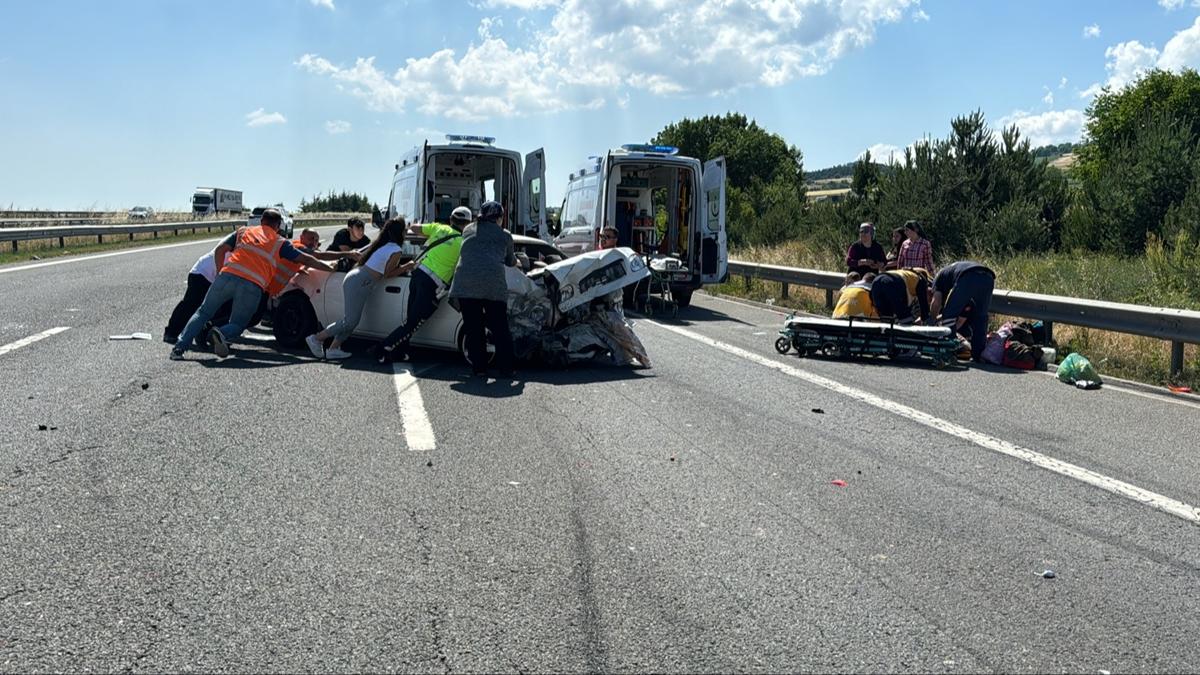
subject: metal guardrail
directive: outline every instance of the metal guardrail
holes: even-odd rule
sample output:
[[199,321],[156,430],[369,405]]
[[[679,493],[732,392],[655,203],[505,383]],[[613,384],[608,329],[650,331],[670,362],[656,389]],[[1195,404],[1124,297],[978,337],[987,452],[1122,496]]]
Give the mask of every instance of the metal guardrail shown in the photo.
[[[993,294],[991,310],[999,313],[1042,320],[1046,325],[1048,337],[1052,336],[1053,324],[1060,323],[1165,340],[1171,343],[1171,375],[1176,376],[1183,371],[1184,343],[1200,344],[1200,311],[1154,307],[996,289]],[[788,298],[788,286],[792,284],[826,290],[826,305],[833,308],[833,292],[843,285],[845,275],[824,271],[731,261],[728,266],[730,276],[742,276],[749,285],[751,277],[783,284],[782,295]]]
[[128,235],[131,241],[136,233],[155,233],[172,231],[176,234],[182,230],[190,230],[194,233],[202,228],[210,232],[214,228],[220,230],[229,229],[246,224],[245,218],[234,220],[218,220],[140,224],[98,225],[79,225],[9,228],[0,229],[0,242],[11,242],[13,253],[18,251],[18,242],[58,238],[60,248],[65,247],[65,240],[69,238],[96,237],[98,243],[104,243],[104,236]]

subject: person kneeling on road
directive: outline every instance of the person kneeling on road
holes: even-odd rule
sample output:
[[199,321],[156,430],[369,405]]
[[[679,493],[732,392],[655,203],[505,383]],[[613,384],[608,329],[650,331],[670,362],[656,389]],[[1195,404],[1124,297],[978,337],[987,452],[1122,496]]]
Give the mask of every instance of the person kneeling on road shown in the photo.
[[450,298],[459,304],[463,322],[462,328],[468,360],[474,375],[486,375],[488,362],[487,333],[490,332],[495,349],[496,366],[503,377],[510,377],[514,371],[513,343],[508,321],[507,308],[508,287],[505,267],[517,266],[512,235],[503,229],[497,222],[503,213],[503,206],[494,200],[482,204],[478,222],[466,227],[462,236],[461,256],[450,290]]
[[943,267],[933,281],[932,315],[939,316],[941,325],[951,327],[961,335],[969,338],[971,345],[971,359],[980,363],[987,338],[990,301],[994,290],[995,273],[989,268],[975,261],[959,261]]
[[408,359],[407,346],[412,337],[422,324],[433,315],[455,276],[463,241],[462,232],[473,218],[470,209],[461,205],[452,211],[449,226],[438,223],[423,225],[415,224],[411,226],[411,232],[426,237],[426,247],[414,262],[407,263],[401,274],[412,272],[404,323],[389,334],[381,343],[376,354],[381,363]]
[[[312,354],[318,358],[341,359],[351,356],[341,348],[358,325],[367,300],[373,288],[382,280],[401,274],[404,267],[401,263],[406,224],[403,218],[394,218],[385,224],[380,235],[363,253],[356,266],[343,278],[342,285],[344,314],[341,319],[328,325],[321,331],[306,338],[306,343]],[[332,342],[327,350],[324,346],[324,341],[331,338]]]
[[894,319],[898,324],[908,325],[919,319],[923,323],[927,323],[930,315],[929,292],[929,275],[923,268],[892,270],[877,275],[871,283],[870,297],[875,309],[880,317]]
[[186,349],[225,302],[233,301],[230,321],[221,327],[210,329],[209,339],[217,356],[223,358],[229,355],[229,342],[241,335],[259,305],[262,296],[277,274],[287,273],[281,261],[296,261],[308,266],[332,272],[333,268],[326,263],[298,250],[288,241],[279,236],[278,229],[283,219],[278,210],[268,209],[263,213],[260,225],[242,230],[238,237],[238,245],[228,257],[196,313],[191,317],[170,354],[171,360],[182,360]]

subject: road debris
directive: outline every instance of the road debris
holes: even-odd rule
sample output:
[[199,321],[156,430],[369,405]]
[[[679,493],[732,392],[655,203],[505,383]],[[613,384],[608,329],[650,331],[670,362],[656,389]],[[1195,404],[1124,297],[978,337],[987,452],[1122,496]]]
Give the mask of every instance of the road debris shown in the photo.
[[844,480],[836,479],[832,481],[831,480],[831,484],[838,487],[848,487],[848,483]]
[[811,411],[812,413],[821,414],[825,414],[824,410],[820,408],[812,408]]
[[141,388],[143,391],[148,390],[149,386],[150,386],[149,383],[141,383]]
[[1056,578],[1056,574],[1053,570],[1047,569],[1041,573],[1041,576],[1046,579],[1052,579]]
[[1081,389],[1097,389],[1101,387],[1102,382],[1094,366],[1084,356],[1073,352],[1066,357],[1059,366],[1056,372],[1056,378],[1065,383],[1072,384]]
[[1192,389],[1190,387],[1184,386],[1168,385],[1168,390],[1172,392],[1178,394],[1188,394],[1192,393]]
[[137,332],[126,335],[109,335],[109,341],[122,340],[151,340],[152,338],[150,333]]

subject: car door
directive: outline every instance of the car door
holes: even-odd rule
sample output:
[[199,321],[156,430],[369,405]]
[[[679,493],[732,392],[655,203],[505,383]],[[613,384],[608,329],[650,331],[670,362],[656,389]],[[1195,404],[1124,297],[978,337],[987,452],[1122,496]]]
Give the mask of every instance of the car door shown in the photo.
[[701,220],[702,235],[701,248],[701,282],[708,284],[721,282],[727,274],[728,259],[726,225],[726,163],[724,156],[705,162],[702,174],[702,187],[704,210]]
[[525,227],[525,235],[533,236],[547,242],[551,241],[546,221],[545,182],[545,159],[544,148],[540,148],[526,155],[523,177],[523,194],[525,198],[526,208],[522,216],[522,223]]
[[379,338],[385,336],[401,325],[405,320],[408,297],[408,288],[410,279],[407,275],[380,280],[372,290],[365,304],[361,318],[355,333]]

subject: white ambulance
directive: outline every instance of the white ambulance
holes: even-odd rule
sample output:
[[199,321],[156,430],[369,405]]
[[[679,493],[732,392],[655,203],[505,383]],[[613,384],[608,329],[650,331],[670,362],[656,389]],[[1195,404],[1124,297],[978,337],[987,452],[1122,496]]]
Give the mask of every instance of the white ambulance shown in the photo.
[[[618,232],[616,245],[633,248],[668,278],[674,300],[681,306],[688,306],[694,289],[726,280],[728,259],[725,208],[725,158],[721,157],[702,164],[698,159],[678,155],[677,147],[636,144],[613,149],[603,157],[591,156],[585,166],[570,174],[556,229],[555,246],[570,256],[602,247],[601,231],[610,226]],[[671,266],[655,264],[671,260]]]
[[514,234],[536,237],[549,243],[550,237],[546,224],[545,183],[545,153],[539,148],[523,157],[515,151],[496,148],[492,137],[457,135],[447,135],[445,144],[431,145],[428,141],[404,154],[396,165],[385,218],[404,216],[409,223],[447,223],[454,208],[465,205],[475,213],[484,202],[496,200],[506,207],[506,213],[500,224]]

